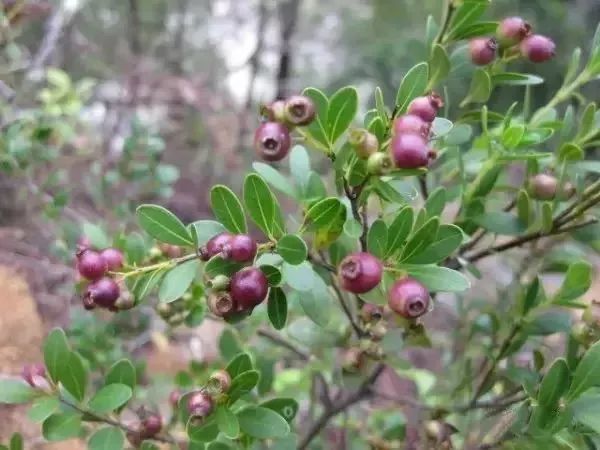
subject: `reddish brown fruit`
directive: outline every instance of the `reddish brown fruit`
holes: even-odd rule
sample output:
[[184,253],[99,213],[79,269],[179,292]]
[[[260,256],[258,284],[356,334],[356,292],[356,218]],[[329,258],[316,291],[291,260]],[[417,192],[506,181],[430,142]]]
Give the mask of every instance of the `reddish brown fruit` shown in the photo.
[[250,310],[262,302],[266,298],[268,290],[268,281],[265,275],[259,268],[253,267],[249,267],[236,272],[231,279],[230,289],[231,297],[240,310]]
[[554,42],[550,38],[540,35],[531,35],[522,41],[520,46],[521,54],[530,61],[536,63],[541,63],[549,60],[553,58],[555,54],[556,46]]
[[496,35],[499,42],[502,47],[509,47],[519,43],[531,33],[531,25],[520,17],[508,17],[501,21],[497,28]]
[[207,384],[210,390],[217,394],[221,394],[226,393],[230,389],[232,380],[230,374],[225,370],[219,370],[212,373],[208,380]]
[[426,138],[429,136],[431,125],[430,123],[425,121],[416,115],[408,114],[397,117],[394,121],[393,126],[393,135],[406,133],[413,134],[418,134]]
[[97,306],[112,309],[110,308],[116,309],[115,305],[120,295],[120,289],[117,283],[112,278],[104,277],[90,284],[87,288],[85,297],[90,297],[88,301],[92,301]]
[[395,167],[403,169],[414,169],[428,166],[432,154],[431,150],[422,136],[415,134],[401,134],[393,137],[390,147],[390,151]]
[[209,240],[203,250],[208,260],[209,259],[219,254],[225,258],[229,257],[228,251],[230,242],[234,235],[228,232],[224,232],[215,236]]
[[533,199],[545,201],[554,199],[558,190],[558,180],[554,176],[546,174],[537,174],[530,179],[530,187],[529,191]]
[[142,420],[141,425],[141,430],[140,430],[142,437],[146,439],[151,438],[157,435],[161,430],[163,425],[161,416],[157,414],[151,414]]
[[255,151],[259,157],[267,161],[278,161],[287,156],[291,146],[291,138],[289,129],[283,124],[276,122],[265,122],[258,127],[255,133],[254,143]]
[[397,281],[390,290],[388,296],[388,304],[391,309],[402,317],[410,319],[418,318],[428,312],[430,303],[430,295],[426,287],[418,281],[410,277],[406,277]]
[[285,102],[285,122],[293,126],[305,126],[310,124],[314,120],[316,112],[314,102],[306,96],[296,95],[288,98]]
[[35,388],[39,388],[43,385],[47,385],[46,375],[46,371],[44,365],[40,364],[29,364],[24,366],[21,373],[22,377],[31,387]]
[[211,396],[207,392],[199,391],[194,393],[188,398],[187,407],[189,414],[194,417],[200,418],[204,418],[209,416],[212,412],[214,408],[214,402]]
[[257,252],[257,244],[255,240],[248,235],[240,234],[232,237],[227,247],[225,247],[229,258],[234,261],[239,262],[248,262],[253,260]]
[[81,276],[91,281],[97,280],[104,276],[108,268],[106,262],[99,252],[87,248],[77,252],[77,268]]
[[342,288],[348,291],[356,294],[365,293],[373,289],[380,283],[383,272],[383,266],[380,260],[369,253],[363,252],[359,252],[346,256],[341,262],[338,269],[338,275],[340,282]]
[[208,298],[207,305],[210,311],[214,314],[219,317],[224,317],[228,315],[237,311],[237,306],[229,293],[225,292],[215,292],[210,294]]
[[475,38],[470,40],[469,45],[470,56],[473,63],[480,66],[487,65],[494,61],[496,57],[496,53],[498,45],[494,38]]
[[117,271],[123,267],[124,258],[123,254],[120,250],[113,248],[107,248],[100,252],[101,257],[105,260],[107,267],[108,271]]

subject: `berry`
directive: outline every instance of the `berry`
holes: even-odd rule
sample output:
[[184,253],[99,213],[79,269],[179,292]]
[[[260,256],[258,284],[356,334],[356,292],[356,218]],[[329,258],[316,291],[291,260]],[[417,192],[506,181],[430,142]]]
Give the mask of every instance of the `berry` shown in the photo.
[[169,395],[169,403],[173,409],[177,408],[182,394],[180,390],[174,389]]
[[571,183],[567,181],[559,193],[559,199],[562,200],[568,200],[575,195],[576,191],[576,187]]
[[207,282],[207,285],[215,292],[228,290],[230,285],[230,279],[226,275],[220,274]]
[[264,105],[261,109],[261,113],[264,117],[270,121],[275,122],[279,122],[283,123],[286,119],[285,112],[285,108],[286,102],[283,100],[276,100],[270,104]]
[[440,96],[434,93],[433,93],[428,96],[423,96],[415,98],[410,104],[408,110],[408,114],[416,115],[426,122],[431,123],[435,118],[439,109],[443,106],[443,102]]
[[101,255],[101,254],[93,250],[85,248],[77,253],[77,267],[81,276],[91,281],[93,281],[103,277],[107,270],[107,265],[105,260]]
[[115,271],[122,268],[124,259],[123,254],[120,250],[113,248],[108,248],[101,251],[100,254],[105,261],[109,271]]
[[376,136],[365,129],[354,129],[349,134],[349,143],[355,150],[358,157],[362,159],[366,159],[370,156],[378,151],[379,147],[379,142]]
[[205,247],[203,250],[208,260],[209,259],[219,254],[223,257],[228,257],[227,252],[228,246],[233,236],[230,232],[223,232],[213,237],[207,242]]
[[433,156],[425,140],[422,136],[415,134],[402,134],[394,136],[391,142],[390,147],[391,156],[397,168],[406,169],[413,169],[427,166],[431,157]]
[[199,391],[194,393],[188,398],[187,407],[188,411],[191,416],[200,418],[204,418],[208,416],[212,413],[214,407],[214,403],[212,398],[207,392]]
[[249,236],[241,234],[233,236],[229,242],[227,254],[230,259],[237,262],[245,262],[252,261],[256,255],[257,251],[257,242]]
[[85,295],[83,298],[83,307],[87,310],[91,310],[95,309],[96,305],[93,299],[89,296]]
[[285,122],[293,126],[305,126],[310,124],[314,120],[316,112],[314,103],[311,99],[305,96],[296,95],[288,98],[285,102]]
[[289,152],[291,145],[291,138],[289,129],[283,124],[276,122],[265,122],[258,127],[255,133],[254,144],[255,150],[259,157],[267,161],[278,161],[284,158]]
[[142,437],[147,439],[153,437],[158,434],[161,430],[163,425],[161,416],[157,414],[151,414],[141,421],[141,433]]
[[496,51],[498,46],[496,40],[493,38],[475,38],[470,40],[469,45],[470,56],[473,63],[481,66],[489,64],[496,58]]
[[383,271],[383,266],[380,260],[368,253],[364,252],[358,252],[346,256],[341,262],[338,269],[338,274],[342,288],[348,291],[356,294],[365,293],[371,290],[379,284],[381,280]]
[[172,258],[177,258],[182,256],[183,254],[183,250],[181,247],[174,245],[163,243],[159,245],[159,248],[161,252],[165,257]]
[[392,287],[389,292],[388,299],[388,304],[391,309],[404,318],[416,318],[421,316],[428,311],[430,302],[430,295],[425,286],[418,281],[410,277],[406,277],[397,281]]
[[224,370],[219,370],[212,373],[208,380],[207,384],[209,389],[217,394],[221,394],[225,393],[230,389],[232,380],[228,372]]
[[223,317],[229,315],[237,310],[237,305],[233,300],[230,294],[226,292],[211,293],[208,298],[207,305],[210,311],[214,314],[219,317]]
[[501,21],[497,28],[496,35],[499,42],[502,47],[509,47],[520,42],[531,33],[531,25],[523,19],[519,17],[508,17]]
[[344,353],[342,367],[344,371],[353,373],[359,371],[363,368],[366,363],[365,353],[361,349],[357,348],[350,348]]
[[47,385],[46,376],[46,372],[45,367],[41,364],[28,364],[23,367],[21,375],[24,380],[33,388],[39,388],[44,385]]
[[268,280],[262,271],[255,267],[249,267],[236,272],[231,279],[231,283],[230,287],[231,297],[241,310],[250,310],[262,302],[266,298],[268,290]]
[[530,179],[530,191],[531,195],[534,199],[541,200],[551,200],[555,198],[558,188],[558,180],[553,176],[546,174],[537,174]]
[[117,283],[111,277],[104,277],[88,285],[85,296],[92,300],[95,305],[107,308],[114,308],[120,294],[120,289]]
[[536,63],[541,63],[550,60],[555,54],[555,43],[550,38],[540,35],[532,35],[521,41],[520,48],[521,54],[530,61]]
[[405,133],[418,134],[426,138],[428,137],[430,132],[431,124],[425,121],[420,117],[416,115],[411,114],[408,114],[397,117],[394,121],[393,126],[393,134],[401,134]]
[[92,244],[90,239],[87,236],[83,235],[78,239],[77,243],[77,247],[81,250],[89,248],[92,248]]
[[373,154],[368,158],[367,163],[367,170],[369,174],[376,175],[384,175],[390,171],[393,167],[392,162],[388,154],[382,152],[378,152]]
[[362,320],[366,323],[370,323],[378,321],[383,318],[383,309],[381,306],[369,303],[365,303],[362,307],[360,312]]

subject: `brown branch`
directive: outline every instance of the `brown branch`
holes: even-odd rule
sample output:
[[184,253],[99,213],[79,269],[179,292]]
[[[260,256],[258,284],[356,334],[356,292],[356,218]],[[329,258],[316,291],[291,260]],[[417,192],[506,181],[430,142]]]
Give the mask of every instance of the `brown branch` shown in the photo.
[[352,313],[349,308],[346,302],[343,294],[337,285],[335,279],[333,275],[331,275],[331,285],[336,294],[340,304],[354,331],[359,338],[366,336],[365,332],[359,325],[354,318]]
[[265,338],[269,340],[273,343],[290,351],[296,355],[302,360],[307,361],[311,359],[311,355],[306,351],[300,348],[296,345],[281,335],[270,330],[261,328],[257,332],[258,335]]
[[362,211],[365,213],[365,216],[361,216],[358,204],[358,198],[363,188],[367,181],[366,180],[359,186],[354,189],[353,190],[345,179],[344,182],[344,191],[351,204],[351,209],[353,217],[357,222],[361,224],[362,228],[362,232],[360,238],[359,238],[361,246],[362,251],[367,251],[367,242],[368,224],[366,218],[366,211]]
[[334,404],[333,407],[325,409],[321,415],[313,425],[309,429],[300,442],[298,446],[298,450],[303,450],[307,448],[312,440],[319,435],[333,417],[343,412],[348,408],[372,395],[371,389],[374,383],[384,370],[385,365],[379,362],[373,371],[363,382],[358,389],[346,397]]

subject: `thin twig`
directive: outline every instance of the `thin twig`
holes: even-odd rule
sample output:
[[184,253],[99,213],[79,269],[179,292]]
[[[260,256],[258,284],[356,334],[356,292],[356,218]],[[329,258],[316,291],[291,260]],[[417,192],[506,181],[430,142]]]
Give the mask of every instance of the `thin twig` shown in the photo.
[[[361,246],[362,251],[367,251],[367,242],[368,224],[366,218],[361,215],[358,204],[358,198],[362,189],[368,180],[366,180],[359,186],[353,189],[350,186],[348,182],[344,179],[344,191],[351,204],[351,209],[354,219],[361,224],[362,230],[361,235],[359,239]],[[362,212],[366,214],[366,210],[364,208]]]
[[269,340],[273,343],[289,350],[296,355],[302,360],[307,361],[311,358],[310,354],[282,336],[282,335],[267,329],[262,328],[257,331],[258,335],[265,338]]
[[346,302],[343,294],[337,285],[335,279],[333,275],[331,275],[331,286],[335,292],[341,306],[350,323],[356,334],[359,338],[366,335],[365,331],[362,329],[356,321]]
[[446,0],[446,6],[443,14],[442,25],[438,33],[433,42],[434,45],[442,42],[445,34],[450,24],[454,11],[454,5],[452,0]]

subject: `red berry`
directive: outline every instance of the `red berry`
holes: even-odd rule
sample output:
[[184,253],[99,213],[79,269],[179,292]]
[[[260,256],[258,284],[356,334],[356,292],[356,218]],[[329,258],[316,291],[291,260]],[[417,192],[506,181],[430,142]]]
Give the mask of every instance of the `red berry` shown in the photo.
[[141,421],[141,431],[142,437],[147,439],[153,437],[158,434],[161,430],[163,425],[161,416],[157,414],[151,414]]
[[415,134],[401,134],[393,137],[390,146],[390,150],[392,158],[396,167],[403,169],[412,169],[424,167],[428,165],[430,157],[432,157],[431,151],[427,144],[426,140],[422,136]]
[[88,285],[85,296],[90,298],[95,305],[107,308],[114,308],[120,294],[120,289],[117,283],[111,277],[104,277]]
[[416,115],[426,122],[431,123],[435,118],[439,109],[443,106],[443,100],[436,94],[433,93],[428,96],[417,97],[410,103],[408,110],[408,114]]
[[522,41],[520,46],[521,54],[530,61],[536,63],[541,63],[550,60],[555,54],[556,45],[550,38],[540,35],[531,35]]
[[77,253],[77,267],[81,276],[92,281],[103,277],[107,270],[107,266],[106,262],[99,252],[89,249],[84,249]]
[[236,311],[237,307],[230,294],[226,292],[212,292],[208,298],[207,305],[210,311],[214,314],[219,317],[224,317]]
[[283,124],[276,122],[265,122],[258,127],[255,133],[254,144],[255,150],[258,156],[267,161],[278,161],[284,158],[289,152],[291,145],[291,138],[289,129]]
[[421,316],[429,310],[430,299],[430,295],[426,287],[418,281],[409,277],[397,280],[390,290],[388,296],[388,304],[391,309],[403,317],[408,318],[416,318]]
[[219,254],[226,259],[229,255],[228,254],[229,245],[233,236],[230,232],[224,232],[215,236],[208,241],[205,247],[205,252],[208,259],[209,259]]
[[365,293],[371,290],[379,284],[381,280],[383,271],[383,266],[380,260],[369,253],[363,252],[358,252],[346,256],[341,262],[338,268],[338,274],[342,288],[348,291],[356,294]]
[[87,236],[83,235],[78,239],[77,244],[77,245],[79,249],[84,250],[82,249],[92,248],[92,244],[90,240]]
[[236,272],[231,279],[230,289],[231,297],[240,310],[250,310],[262,302],[266,298],[268,290],[268,280],[262,271],[255,267],[249,267]]
[[285,122],[295,126],[305,126],[310,124],[314,120],[316,112],[313,101],[308,97],[299,95],[295,95],[288,98],[285,102]]
[[123,261],[124,259],[123,254],[120,250],[113,248],[108,248],[101,251],[100,253],[102,257],[106,262],[107,267],[109,271],[115,271],[121,269],[123,266]]
[[228,372],[224,370],[219,370],[212,373],[208,380],[207,384],[210,389],[220,394],[225,393],[230,389],[232,380]]
[[241,234],[243,235],[236,235],[232,237],[228,245],[228,257],[232,260],[238,262],[245,262],[252,261],[256,255],[257,251],[257,242],[249,236]]
[[470,40],[469,44],[470,56],[473,63],[477,65],[487,65],[494,61],[496,57],[497,43],[494,38],[475,38]]
[[553,176],[546,174],[537,174],[530,179],[530,191],[531,195],[534,199],[541,200],[551,200],[555,198],[558,188],[558,180]]
[[212,398],[207,392],[199,391],[194,393],[188,398],[187,407],[188,411],[191,416],[200,418],[204,418],[208,416],[212,413],[214,407],[214,403]]
[[526,21],[520,17],[509,17],[502,20],[498,26],[496,33],[499,43],[504,47],[509,47],[520,42],[531,33],[531,25]]
[[30,386],[34,388],[38,388],[42,386],[47,384],[46,377],[46,371],[44,365],[37,363],[39,364],[29,364],[23,367],[22,372],[22,377]]
[[397,117],[394,121],[393,126],[393,134],[401,134],[405,133],[418,134],[426,138],[428,137],[430,132],[431,124],[425,121],[420,117],[416,115],[411,114],[408,114]]

